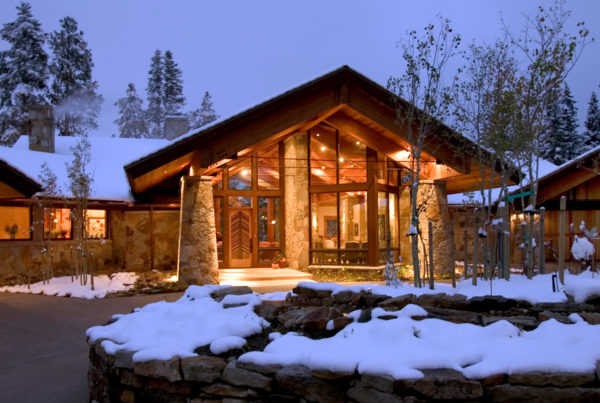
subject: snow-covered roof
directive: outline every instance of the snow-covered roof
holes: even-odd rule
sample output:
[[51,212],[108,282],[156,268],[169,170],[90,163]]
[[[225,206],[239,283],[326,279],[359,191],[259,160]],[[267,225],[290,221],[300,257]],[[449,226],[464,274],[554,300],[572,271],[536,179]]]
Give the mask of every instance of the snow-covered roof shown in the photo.
[[[538,180],[550,175],[564,165],[557,166],[551,162],[540,158],[538,164]],[[463,205],[469,198],[466,193],[458,193],[454,194],[447,195],[447,200],[449,205]],[[488,201],[486,199],[486,203],[482,203],[481,191],[476,190],[473,195],[473,201],[479,204],[483,204],[487,205]],[[491,195],[492,203],[495,203],[500,195],[501,188],[496,188],[491,190]],[[508,186],[508,192],[511,193],[516,192],[522,186],[517,184],[518,185]],[[528,180],[528,176],[524,174],[523,182],[523,186],[527,186]],[[488,192],[486,189],[485,195],[487,198]]]
[[[106,138],[102,137],[88,137],[91,147],[92,162],[89,166],[94,178],[90,199],[99,200],[124,201],[134,201],[123,166],[170,143],[167,139]],[[73,154],[70,149],[76,145],[80,138],[74,137],[56,136],[55,141],[55,153],[42,152],[29,150],[29,141],[28,136],[21,136],[12,148],[8,147],[0,147],[0,158],[33,180],[39,183],[39,176],[42,164],[46,162],[57,178],[61,193],[67,197],[71,196],[66,168],[66,163],[71,163]]]

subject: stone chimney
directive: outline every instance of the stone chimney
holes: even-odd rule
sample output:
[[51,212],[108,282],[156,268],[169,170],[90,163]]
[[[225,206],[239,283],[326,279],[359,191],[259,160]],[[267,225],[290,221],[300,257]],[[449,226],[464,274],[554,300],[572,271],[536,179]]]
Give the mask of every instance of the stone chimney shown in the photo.
[[55,152],[54,122],[53,111],[51,105],[32,105],[28,107],[30,124],[31,131],[29,135],[29,150],[38,151],[51,153]]
[[189,131],[189,126],[187,117],[183,116],[166,116],[164,124],[164,137],[169,140],[174,139]]

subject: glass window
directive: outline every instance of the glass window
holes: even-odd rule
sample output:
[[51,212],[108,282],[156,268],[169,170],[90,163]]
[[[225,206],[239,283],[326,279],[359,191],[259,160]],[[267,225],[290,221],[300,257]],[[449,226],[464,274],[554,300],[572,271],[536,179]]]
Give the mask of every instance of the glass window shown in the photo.
[[389,185],[394,186],[398,186],[398,175],[399,169],[397,166],[394,161],[388,160],[388,181]]
[[272,262],[274,257],[281,253],[281,237],[280,202],[280,198],[262,197],[258,197],[258,231],[259,249],[258,258],[260,264],[268,264]]
[[387,246],[387,239],[389,228],[389,219],[387,207],[388,207],[388,203],[387,194],[384,192],[378,192],[378,233],[379,243],[378,247],[381,249],[385,249]]
[[367,181],[366,158],[366,145],[362,142],[344,133],[339,133],[339,155],[338,159],[339,163],[339,183],[364,183]]
[[228,197],[228,202],[230,207],[252,207],[252,198],[250,197],[238,196],[232,196]]
[[334,129],[326,127],[318,127],[310,131],[310,156],[311,174],[310,178],[311,184],[316,185],[336,184],[336,174],[337,170],[336,165],[337,152],[336,133]]
[[229,190],[250,190],[252,187],[252,166],[250,157],[245,157],[232,164],[229,168]]
[[340,194],[340,224],[341,260],[343,264],[355,265],[366,264],[368,261],[368,241],[367,236],[368,232],[367,225],[367,203],[366,192],[346,192]]
[[31,221],[30,223],[31,216],[29,207],[22,207],[0,206],[0,239],[4,240],[7,239],[30,239],[31,235]]
[[390,233],[391,247],[398,247],[397,219],[397,197],[394,193],[389,193],[389,223]]
[[311,195],[311,228],[312,248],[316,250],[312,254],[312,260],[313,264],[337,264],[338,260],[337,252],[339,240],[338,233],[337,193],[319,193]]
[[223,197],[215,197],[214,200],[215,222],[216,233],[217,249],[218,261],[220,266],[222,266],[224,262],[223,241]]
[[279,180],[280,176],[279,167],[279,146],[277,144],[258,154],[258,179],[258,188],[261,189],[275,190],[279,189]]
[[103,239],[107,237],[107,214],[106,210],[102,210],[88,209],[86,215],[87,213],[87,220],[86,229],[88,238]]
[[44,211],[44,239],[71,239],[72,235],[71,226],[71,210],[66,208],[46,208]]

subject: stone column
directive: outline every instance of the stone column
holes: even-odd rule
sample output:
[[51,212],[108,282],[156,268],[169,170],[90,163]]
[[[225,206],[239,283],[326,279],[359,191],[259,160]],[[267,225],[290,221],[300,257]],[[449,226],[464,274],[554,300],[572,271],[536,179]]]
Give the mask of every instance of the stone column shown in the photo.
[[411,239],[408,235],[411,222],[411,206],[410,187],[402,186],[399,189],[398,201],[399,205],[399,238],[400,254],[403,264],[412,264],[411,245]]
[[[443,274],[451,274],[454,267],[454,245],[452,237],[451,222],[447,202],[446,183],[426,180],[420,180],[417,202],[421,209],[419,216],[419,224],[425,245],[429,245],[428,226],[428,221],[432,221],[433,228],[434,266],[436,275]],[[419,244],[421,258],[420,259],[423,263],[423,254],[421,241]]]
[[181,180],[181,206],[179,236],[179,249],[177,266],[179,282],[183,284],[193,284],[197,285],[212,284],[218,284],[218,259],[217,254],[214,209],[211,177],[183,176]]
[[304,269],[308,267],[309,261],[309,202],[308,152],[307,148],[308,142],[308,133],[296,133],[285,140],[284,145],[285,169],[284,168],[285,182],[284,209],[285,213],[285,253],[290,267],[294,269]]

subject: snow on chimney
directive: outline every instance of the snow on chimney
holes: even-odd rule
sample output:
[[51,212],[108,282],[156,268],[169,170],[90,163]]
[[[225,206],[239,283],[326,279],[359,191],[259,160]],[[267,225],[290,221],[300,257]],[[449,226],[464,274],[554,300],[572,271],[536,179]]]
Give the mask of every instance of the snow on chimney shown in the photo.
[[183,116],[166,116],[164,124],[164,137],[169,140],[171,140],[189,131],[189,125],[187,117]]
[[31,105],[29,108],[29,117],[31,128],[31,132],[29,135],[29,150],[38,151],[51,153],[55,152],[54,122],[53,111],[51,105]]

